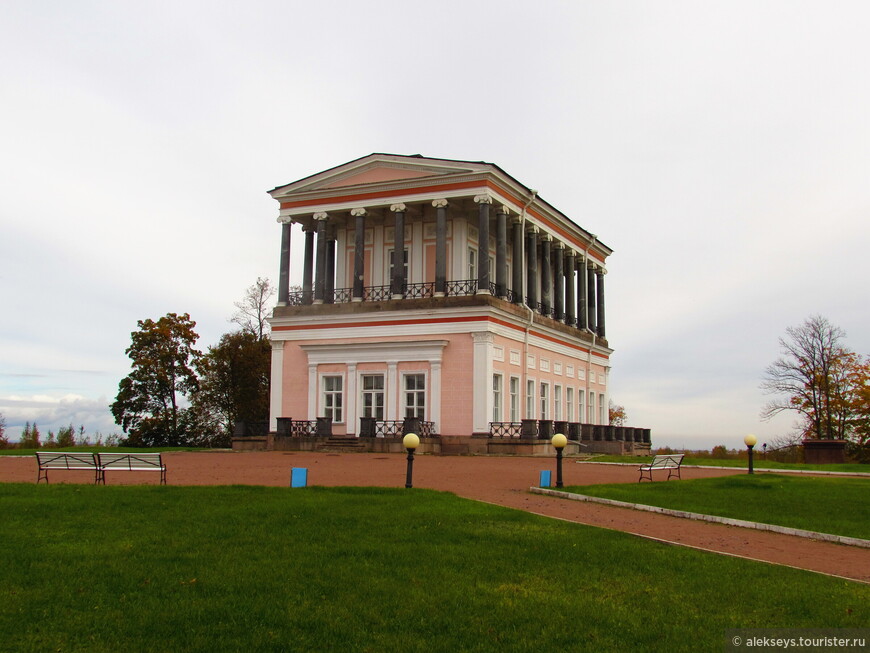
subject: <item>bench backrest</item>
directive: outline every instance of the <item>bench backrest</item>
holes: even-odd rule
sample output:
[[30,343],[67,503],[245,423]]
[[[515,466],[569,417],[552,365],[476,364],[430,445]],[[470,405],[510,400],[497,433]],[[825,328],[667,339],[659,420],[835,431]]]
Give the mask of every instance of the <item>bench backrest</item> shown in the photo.
[[666,454],[662,455],[656,455],[650,465],[651,468],[658,468],[679,467],[684,456],[684,454]]
[[106,469],[149,470],[160,470],[164,467],[162,461],[161,453],[106,453],[102,452],[96,454],[101,468]]
[[36,452],[39,469],[96,469],[98,464],[94,454],[90,452]]
[[160,453],[98,453],[99,464],[104,469],[130,469],[145,470],[154,469],[158,470],[163,468],[162,458]]

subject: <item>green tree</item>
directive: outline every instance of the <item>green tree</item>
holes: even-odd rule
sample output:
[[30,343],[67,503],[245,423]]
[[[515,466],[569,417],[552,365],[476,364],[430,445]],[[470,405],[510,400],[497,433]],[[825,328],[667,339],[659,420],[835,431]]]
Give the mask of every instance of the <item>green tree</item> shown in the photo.
[[75,446],[76,442],[75,433],[75,429],[71,423],[68,427],[61,427],[58,432],[57,437],[57,445],[62,448]]
[[40,447],[40,433],[37,425],[35,422],[32,426],[28,420],[25,425],[24,429],[20,437],[19,443],[19,447],[25,449],[35,449]]
[[128,443],[141,446],[169,446],[186,444],[196,437],[196,424],[188,410],[189,399],[199,386],[193,367],[201,354],[193,347],[199,337],[194,330],[196,323],[186,314],[169,313],[155,322],[150,319],[137,321],[139,330],[131,334],[132,344],[125,352],[131,360],[132,372],[120,382],[118,395],[110,407],[116,421],[128,435]]
[[211,347],[197,362],[197,369],[199,373],[200,387],[195,399],[197,407],[215,417],[219,422],[224,444],[228,442],[236,421],[241,420],[249,422],[267,420],[269,415],[269,392],[271,345],[268,339],[259,337],[250,330],[223,334],[217,345]]

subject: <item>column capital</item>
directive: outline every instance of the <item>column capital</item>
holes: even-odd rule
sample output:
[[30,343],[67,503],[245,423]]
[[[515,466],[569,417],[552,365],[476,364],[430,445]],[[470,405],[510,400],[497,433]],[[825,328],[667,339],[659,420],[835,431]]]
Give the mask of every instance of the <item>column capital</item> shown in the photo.
[[352,208],[350,212],[351,216],[357,217],[360,216],[365,216],[366,214],[366,209],[362,207],[355,207],[357,208]]
[[537,234],[540,232],[540,228],[538,226],[534,225],[529,225],[526,230],[527,233],[533,234]]
[[596,274],[601,275],[603,275],[602,276],[607,274],[607,270],[605,268],[601,267],[600,267],[596,269]]
[[436,208],[442,208],[447,207],[448,203],[447,199],[440,198],[432,201],[432,206]]
[[539,239],[543,242],[553,242],[554,240],[552,236],[548,233],[544,232]]
[[395,203],[397,204],[392,204],[390,207],[390,211],[393,212],[405,212],[406,210],[406,205],[403,203]]
[[482,194],[474,197],[474,202],[480,204],[492,204],[493,198],[488,194]]
[[314,220],[319,221],[326,220],[328,217],[328,213],[324,212],[318,212],[313,214],[313,216],[312,216]]
[[292,224],[294,220],[291,216],[279,216],[276,220],[278,223],[283,224]]
[[502,205],[497,209],[497,213],[501,213],[507,215],[505,216],[509,216],[511,212],[510,211],[509,207],[506,205]]

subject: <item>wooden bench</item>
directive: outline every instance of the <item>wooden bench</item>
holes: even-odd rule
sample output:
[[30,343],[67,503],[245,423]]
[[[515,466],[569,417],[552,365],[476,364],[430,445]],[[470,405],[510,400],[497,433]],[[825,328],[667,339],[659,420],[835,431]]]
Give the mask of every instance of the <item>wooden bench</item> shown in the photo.
[[639,466],[640,476],[638,483],[644,480],[644,474],[647,474],[648,480],[652,481],[652,474],[653,470],[668,470],[668,481],[673,475],[680,479],[680,467],[685,454],[668,454],[664,455],[656,455],[651,463],[646,464]]
[[111,453],[101,452],[96,454],[100,473],[100,481],[105,484],[105,471],[155,471],[160,473],[160,483],[166,485],[166,467],[162,460],[162,453]]
[[49,483],[48,470],[80,470],[93,471],[95,475],[95,484],[101,481],[101,473],[99,464],[94,454],[89,452],[36,452],[38,467],[38,484],[42,479]]

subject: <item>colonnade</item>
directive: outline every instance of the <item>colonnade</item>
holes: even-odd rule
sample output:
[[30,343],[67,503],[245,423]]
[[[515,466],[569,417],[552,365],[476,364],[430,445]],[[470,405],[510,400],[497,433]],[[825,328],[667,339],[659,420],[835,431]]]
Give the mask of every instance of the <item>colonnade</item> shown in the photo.
[[[508,283],[509,208],[502,205],[495,207],[495,280],[490,279],[490,237],[492,196],[487,195],[474,196],[478,209],[477,278],[469,281],[476,282],[476,294],[492,294],[518,305],[525,304],[533,310],[568,325],[606,338],[605,317],[604,267],[587,254],[595,240],[595,236],[583,252],[558,240],[528,219],[513,217],[510,233],[511,258],[514,263],[510,289]],[[335,294],[336,231],[326,212],[313,213],[311,224],[302,227],[305,238],[302,289],[302,304],[333,303]],[[447,275],[447,245],[448,199],[436,199],[432,202],[436,219],[435,273],[433,296],[440,297],[450,294]],[[364,206],[350,209],[354,233],[353,278],[350,301],[363,301],[365,296],[364,277],[365,228],[368,211]],[[282,223],[281,256],[278,293],[279,304],[289,304],[290,232],[292,218]],[[389,298],[403,299],[407,284],[406,269],[401,260],[390,266]],[[394,227],[394,243],[404,243],[407,207],[404,203],[395,203],[389,207]],[[403,250],[396,248],[396,257]],[[348,220],[346,213],[341,219]]]

